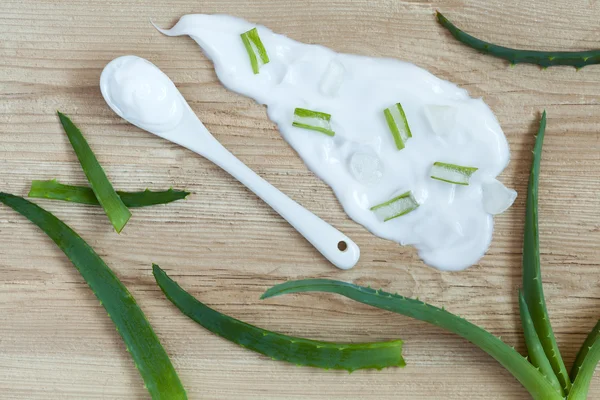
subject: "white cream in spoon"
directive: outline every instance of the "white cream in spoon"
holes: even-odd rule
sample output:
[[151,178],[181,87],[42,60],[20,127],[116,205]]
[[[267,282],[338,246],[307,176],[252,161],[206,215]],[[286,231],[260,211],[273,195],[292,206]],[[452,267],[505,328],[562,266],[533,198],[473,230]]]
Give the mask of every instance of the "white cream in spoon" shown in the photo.
[[[470,98],[466,91],[412,64],[396,60],[337,53],[323,46],[303,44],[241,19],[224,15],[185,15],[172,29],[160,31],[169,36],[190,35],[213,62],[218,78],[229,89],[247,96],[267,106],[268,117],[276,123],[283,137],[297,152],[310,169],[332,188],[347,214],[375,235],[406,245],[413,245],[427,264],[442,270],[460,270],[477,263],[489,247],[493,231],[493,211],[507,209],[514,199],[514,192],[499,185],[490,185],[508,164],[510,156],[508,144],[495,116],[482,100]],[[398,150],[382,111],[397,103],[402,104],[412,135],[402,150]],[[410,190],[419,206],[407,214],[384,222],[371,208]],[[466,185],[457,185],[430,178],[434,161],[478,168]],[[296,107],[331,114],[330,127],[335,136],[292,126]],[[270,60],[255,75],[240,35],[256,27]]]
[[182,119],[186,105],[179,92],[170,79],[155,66],[146,60],[135,56],[125,56],[117,59],[104,70],[101,82],[101,90],[107,102],[119,115],[145,130],[166,132],[176,127]]

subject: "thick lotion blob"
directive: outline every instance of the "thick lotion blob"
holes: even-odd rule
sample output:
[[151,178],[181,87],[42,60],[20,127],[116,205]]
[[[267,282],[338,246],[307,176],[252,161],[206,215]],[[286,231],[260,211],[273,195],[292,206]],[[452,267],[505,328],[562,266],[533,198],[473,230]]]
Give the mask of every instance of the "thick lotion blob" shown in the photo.
[[[276,123],[283,137],[297,152],[311,170],[331,187],[348,215],[376,235],[402,244],[415,246],[425,263],[443,270],[460,270],[478,262],[489,246],[493,230],[493,216],[484,209],[483,184],[493,181],[509,163],[509,148],[505,137],[494,115],[481,99],[471,99],[466,91],[414,65],[396,60],[341,54],[321,46],[303,44],[241,19],[223,15],[185,15],[171,30],[160,30],[167,35],[190,35],[214,63],[217,76],[227,88],[250,97],[267,106],[269,118]],[[458,185],[431,178],[434,162],[478,168],[468,179],[469,184]],[[261,65],[258,73],[254,74],[249,56],[240,35],[256,27],[270,61]],[[393,118],[401,118],[396,103],[401,103],[412,137],[403,131],[404,148],[399,150],[383,111],[389,107],[394,113]],[[389,213],[409,209],[404,215],[389,220]],[[397,197],[402,202],[371,209]],[[302,127],[302,123],[318,127],[321,131]],[[312,117],[305,110],[320,112]]]
[[101,77],[101,90],[105,99],[114,111],[125,119],[143,129],[159,132],[169,131],[178,125],[182,118],[185,105],[179,92],[170,79],[159,69],[147,60],[134,56],[124,56],[111,61],[104,70]]

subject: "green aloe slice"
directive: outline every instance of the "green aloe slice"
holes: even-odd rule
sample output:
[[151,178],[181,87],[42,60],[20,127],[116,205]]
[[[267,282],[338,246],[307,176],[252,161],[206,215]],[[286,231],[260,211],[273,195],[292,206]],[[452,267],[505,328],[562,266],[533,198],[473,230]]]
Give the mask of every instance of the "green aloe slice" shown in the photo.
[[147,319],[131,294],[114,273],[88,244],[75,232],[55,216],[27,200],[17,196],[0,192],[0,202],[12,208],[27,218],[47,234],[65,254],[78,270],[107,312],[121,336],[139,371],[149,392],[154,400],[182,400],[187,399],[185,391],[169,358]]
[[537,400],[560,400],[564,398],[541,373],[516,351],[496,337],[479,327],[445,310],[420,301],[389,293],[343,282],[325,279],[309,279],[288,282],[277,285],[267,290],[262,297],[263,299],[285,294],[303,292],[326,292],[339,294],[356,301],[423,321],[445,329],[462,337],[474,344],[494,358],[510,372],[530,393]]
[[586,400],[591,380],[600,359],[600,322],[599,320],[587,337],[580,349],[577,355],[571,371],[571,377],[573,384],[568,397],[569,400]]
[[104,209],[107,216],[117,232],[120,233],[130,218],[131,213],[117,194],[86,140],[83,136],[81,132],[66,115],[58,112],[59,118],[77,156],[84,172],[97,199]]
[[398,150],[402,150],[405,146],[407,140],[412,137],[412,134],[404,111],[401,104],[398,103],[384,110],[384,114],[389,128],[392,134],[395,143]]
[[522,265],[523,271],[523,295],[540,341],[548,359],[565,393],[568,394],[571,384],[565,365],[560,354],[550,322],[546,306],[543,289],[540,264],[538,222],[538,186],[541,156],[546,124],[546,114],[544,110],[541,120],[533,152],[533,160],[529,180],[527,197]]
[[479,168],[463,166],[441,162],[434,162],[430,172],[431,178],[434,179],[449,183],[461,185],[469,185],[470,178]]
[[300,108],[296,108],[294,111],[293,126],[301,128],[320,132],[332,137],[336,134],[332,129],[330,121],[331,115],[326,113]]
[[513,65],[519,63],[526,63],[535,64],[545,68],[550,66],[561,65],[572,66],[579,69],[587,65],[600,64],[600,50],[580,51],[543,51],[525,50],[510,48],[498,45],[478,39],[464,32],[458,28],[439,12],[436,12],[436,16],[439,23],[451,33],[457,40],[466,45],[485,54],[507,60]]
[[[28,196],[34,198],[41,198],[66,201],[83,204],[94,205],[100,205],[92,189],[85,186],[75,186],[62,184],[54,180],[43,181],[37,180],[32,181],[30,192]],[[191,193],[184,191],[171,189],[164,191],[153,191],[147,190],[136,192],[130,192],[118,191],[116,192],[126,206],[130,208],[143,207],[162,204],[166,204],[186,197]]]
[[377,217],[385,222],[404,215],[414,210],[420,206],[413,196],[411,191],[408,191],[383,203],[374,206],[369,209],[377,215]]
[[240,35],[246,50],[247,51],[254,74],[258,74],[261,66],[265,64],[269,63],[269,58],[265,48],[259,36],[257,28],[252,29]]
[[380,369],[393,366],[402,367],[406,365],[402,356],[402,340],[370,343],[337,343],[318,341],[279,334],[249,324],[218,312],[210,308],[196,299],[184,290],[175,282],[157,265],[153,265],[153,273],[157,283],[168,299],[187,316],[211,332],[243,347],[254,351],[276,360],[285,361],[299,365],[330,369],[339,369],[351,371],[370,368]]

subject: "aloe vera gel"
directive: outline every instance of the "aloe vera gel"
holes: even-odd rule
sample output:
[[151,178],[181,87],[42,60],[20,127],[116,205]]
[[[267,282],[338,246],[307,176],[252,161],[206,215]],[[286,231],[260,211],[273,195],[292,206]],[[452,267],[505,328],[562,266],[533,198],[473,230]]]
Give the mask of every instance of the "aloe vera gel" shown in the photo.
[[330,186],[348,215],[377,236],[417,248],[420,257],[428,264],[441,270],[460,270],[477,263],[489,247],[493,230],[493,214],[506,210],[514,199],[514,192],[506,189],[496,178],[510,162],[508,143],[493,113],[481,99],[472,99],[466,91],[412,64],[397,60],[342,54],[321,46],[301,43],[239,18],[223,15],[184,15],[173,29],[160,31],[169,36],[190,35],[213,62],[217,76],[226,87],[266,105],[269,118],[276,123],[283,137],[298,153],[310,170]]

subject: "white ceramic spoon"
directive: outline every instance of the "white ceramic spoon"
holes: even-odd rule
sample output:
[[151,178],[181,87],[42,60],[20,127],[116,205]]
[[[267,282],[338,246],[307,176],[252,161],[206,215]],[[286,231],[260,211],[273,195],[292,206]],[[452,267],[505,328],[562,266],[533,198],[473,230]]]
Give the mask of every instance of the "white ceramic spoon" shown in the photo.
[[358,261],[360,254],[359,247],[345,235],[288,197],[255,173],[220,144],[209,132],[198,118],[170,79],[158,68],[147,60],[136,56],[129,55],[117,58],[107,64],[102,73],[100,83],[102,95],[112,110],[124,119],[144,130],[185,147],[215,163],[238,180],[274,209],[314,246],[323,256],[340,269],[351,269]]

